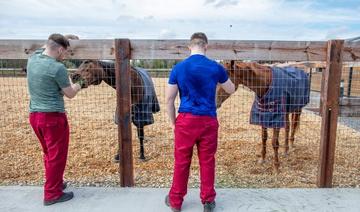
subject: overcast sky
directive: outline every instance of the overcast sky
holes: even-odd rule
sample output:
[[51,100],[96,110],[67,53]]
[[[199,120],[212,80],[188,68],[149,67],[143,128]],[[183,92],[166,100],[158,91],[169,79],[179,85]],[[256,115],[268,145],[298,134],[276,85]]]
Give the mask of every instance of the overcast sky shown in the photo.
[[187,39],[194,31],[202,31],[208,34],[210,39],[266,40],[325,40],[337,38],[348,38],[360,36],[360,0],[248,0],[103,0],[99,1],[87,0],[0,0],[0,38],[23,39],[44,39],[53,32],[78,34],[81,38],[122,38],[175,39]]

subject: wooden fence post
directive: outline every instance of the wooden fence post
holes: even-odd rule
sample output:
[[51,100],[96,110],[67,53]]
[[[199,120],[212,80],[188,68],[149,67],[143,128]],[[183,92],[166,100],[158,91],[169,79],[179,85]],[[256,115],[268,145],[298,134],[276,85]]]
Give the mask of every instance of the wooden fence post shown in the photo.
[[320,160],[318,174],[317,186],[323,188],[332,186],[333,169],[334,165],[335,148],[337,127],[337,122],[339,111],[339,102],[340,84],[342,68],[342,60],[344,41],[342,40],[332,40],[328,41],[327,58],[327,65],[326,69],[323,73],[322,79],[321,110],[322,121],[321,126],[320,156]]
[[118,125],[118,134],[119,150],[120,158],[119,167],[120,181],[121,187],[134,187],[134,177],[132,149],[132,141],[131,118],[131,95],[130,58],[131,54],[130,41],[129,39],[115,39],[115,68],[116,82],[117,104],[118,118],[119,116]]

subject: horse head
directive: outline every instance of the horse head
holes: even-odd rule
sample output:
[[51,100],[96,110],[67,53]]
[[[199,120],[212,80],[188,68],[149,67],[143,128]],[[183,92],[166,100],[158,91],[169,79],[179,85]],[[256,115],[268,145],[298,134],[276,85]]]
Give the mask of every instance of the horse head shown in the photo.
[[102,66],[98,61],[92,60],[86,60],[82,62],[82,63],[76,71],[70,76],[72,81],[75,82],[80,81],[78,80],[83,80],[85,83],[84,87],[88,87],[90,85],[97,85],[101,83],[104,78],[105,78],[106,74]]
[[[231,60],[232,61],[225,61],[224,60],[223,65],[228,75],[229,79],[233,82],[235,86],[235,90],[237,90],[239,83],[237,82],[238,80],[236,76],[235,67],[235,61]],[[216,107],[219,108],[220,108],[222,104],[226,99],[230,97],[230,94],[226,93],[219,85],[217,89],[216,100]]]
[[[235,61],[225,61],[223,64],[226,70],[230,80],[234,83],[236,91],[238,89],[239,83],[247,87],[251,90],[255,92],[259,97],[266,93],[271,82],[271,68],[254,62],[249,62]],[[220,108],[222,104],[226,99],[230,97],[230,94],[226,93],[221,87],[218,87],[217,92],[216,104],[217,108]]]

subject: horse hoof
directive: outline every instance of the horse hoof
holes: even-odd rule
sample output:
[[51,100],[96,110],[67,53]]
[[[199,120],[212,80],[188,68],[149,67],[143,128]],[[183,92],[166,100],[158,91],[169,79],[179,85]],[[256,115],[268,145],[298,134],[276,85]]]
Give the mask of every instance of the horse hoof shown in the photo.
[[279,168],[274,168],[274,173],[275,175],[279,175],[280,171],[279,172]]
[[274,174],[277,175],[280,173],[279,168],[279,164],[274,164],[273,168],[274,170]]
[[119,153],[118,155],[117,153],[114,157],[113,162],[115,163],[119,163],[120,159]]
[[285,158],[288,158],[289,154],[288,152],[285,152],[284,155]]
[[265,162],[265,160],[261,158],[258,160],[258,164],[264,164]]
[[147,159],[143,156],[140,156],[139,159],[143,162],[147,161],[145,160]]

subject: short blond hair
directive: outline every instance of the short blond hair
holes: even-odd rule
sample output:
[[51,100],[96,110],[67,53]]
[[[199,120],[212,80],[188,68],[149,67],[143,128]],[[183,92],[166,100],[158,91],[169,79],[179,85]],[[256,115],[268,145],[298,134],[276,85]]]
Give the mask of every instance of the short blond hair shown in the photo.
[[208,40],[206,34],[202,32],[197,32],[193,34],[192,35],[190,39],[190,46],[198,46],[203,48],[208,44]]

